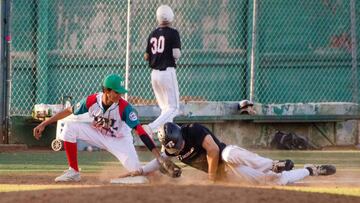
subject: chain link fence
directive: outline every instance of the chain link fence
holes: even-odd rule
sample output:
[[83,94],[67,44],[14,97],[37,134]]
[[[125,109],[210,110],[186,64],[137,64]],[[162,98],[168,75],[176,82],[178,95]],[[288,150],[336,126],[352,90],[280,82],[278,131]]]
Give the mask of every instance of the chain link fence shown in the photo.
[[305,102],[357,102],[359,97],[357,92],[359,76],[358,71],[359,67],[356,56],[357,46],[356,41],[359,35],[359,22],[355,24],[355,17],[359,18],[359,1],[356,9],[354,0],[305,0],[301,1],[295,0],[278,0],[276,1],[258,1],[256,22],[257,28],[256,36],[257,42],[256,46],[255,95],[256,100],[264,103]]
[[202,0],[190,2],[183,0],[133,0],[128,5],[128,1],[108,0],[36,0],[30,1],[12,0],[11,14],[12,22],[11,74],[12,78],[10,115],[30,115],[33,106],[38,103],[56,104],[63,102],[62,97],[71,96],[74,102],[93,92],[100,91],[103,78],[110,73],[128,75],[129,101],[135,104],[156,104],[150,82],[151,70],[143,59],[148,34],[157,26],[155,13],[158,5],[167,4],[173,8],[175,15],[173,26],[179,30],[182,43],[182,56],[178,63],[177,74],[182,102],[191,101],[236,101],[246,98],[262,103],[315,102],[358,102],[359,70],[357,48],[359,44],[360,22],[359,16],[360,4],[352,0]]

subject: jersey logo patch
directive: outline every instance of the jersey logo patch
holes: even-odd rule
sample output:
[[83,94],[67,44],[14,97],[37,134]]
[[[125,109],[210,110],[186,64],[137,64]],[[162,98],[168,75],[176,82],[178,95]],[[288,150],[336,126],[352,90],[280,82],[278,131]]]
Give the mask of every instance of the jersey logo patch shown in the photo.
[[129,117],[130,121],[136,121],[138,119],[136,113],[134,112],[130,112]]
[[176,157],[180,160],[180,161],[185,159],[189,157],[194,151],[195,150],[194,147],[191,147],[190,151],[189,151],[183,155],[180,155]]
[[79,109],[81,105],[79,101],[76,105],[76,109]]

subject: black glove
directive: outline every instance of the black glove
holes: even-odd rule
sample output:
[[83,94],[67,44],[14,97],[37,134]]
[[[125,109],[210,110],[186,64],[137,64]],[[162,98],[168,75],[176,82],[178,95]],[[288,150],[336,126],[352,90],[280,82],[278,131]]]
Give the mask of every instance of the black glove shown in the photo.
[[160,164],[160,169],[159,169],[161,173],[168,175],[168,176],[173,178],[177,178],[181,176],[182,170],[180,167],[170,160],[168,159],[160,159],[162,160],[158,160]]

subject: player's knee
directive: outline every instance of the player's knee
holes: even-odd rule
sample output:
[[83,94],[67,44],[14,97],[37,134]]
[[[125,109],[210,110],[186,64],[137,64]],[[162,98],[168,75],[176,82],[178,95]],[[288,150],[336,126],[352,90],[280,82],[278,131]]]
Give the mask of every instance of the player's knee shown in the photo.
[[61,132],[60,133],[58,138],[61,140],[75,143],[76,141],[76,132],[78,127],[75,123],[67,122],[64,126]]

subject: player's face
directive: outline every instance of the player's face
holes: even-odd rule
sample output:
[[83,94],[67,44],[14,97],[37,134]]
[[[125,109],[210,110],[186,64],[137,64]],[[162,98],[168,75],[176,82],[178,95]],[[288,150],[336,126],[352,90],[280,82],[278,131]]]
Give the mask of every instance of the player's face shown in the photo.
[[119,100],[121,96],[122,95],[118,93],[113,90],[105,90],[105,94],[109,102],[110,101],[113,103],[117,103]]

